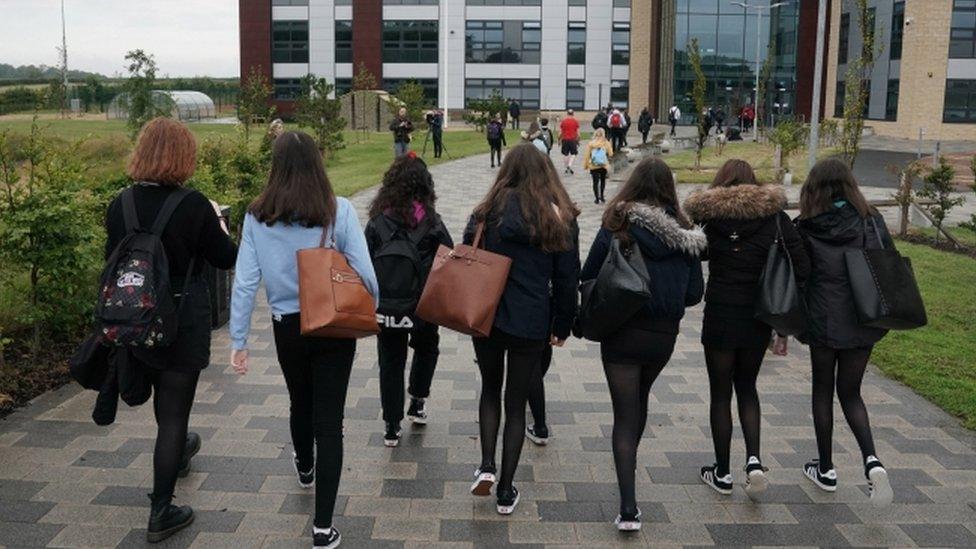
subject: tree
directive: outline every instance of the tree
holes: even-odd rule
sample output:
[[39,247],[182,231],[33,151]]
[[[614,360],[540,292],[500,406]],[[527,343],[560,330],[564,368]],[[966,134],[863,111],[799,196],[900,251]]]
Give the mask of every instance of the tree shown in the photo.
[[920,197],[934,200],[935,204],[926,208],[931,216],[936,229],[936,242],[938,242],[943,229],[943,224],[951,209],[965,202],[962,197],[953,197],[952,193],[954,190],[953,181],[955,174],[954,170],[944,157],[940,157],[938,166],[933,167],[925,178],[923,188],[917,193]]
[[692,91],[692,97],[696,108],[697,129],[695,169],[700,169],[702,153],[708,137],[709,128],[705,118],[707,83],[702,67],[701,54],[697,38],[693,38],[689,44],[687,52],[690,65],[695,75]]
[[355,91],[368,91],[377,89],[377,81],[376,77],[367,67],[365,63],[361,61],[358,66],[352,81],[352,89]]
[[845,78],[845,94],[843,100],[843,125],[840,142],[843,156],[848,165],[853,169],[859,149],[860,141],[864,125],[865,112],[870,90],[868,84],[877,57],[883,50],[883,46],[876,38],[874,11],[869,5],[869,0],[847,0],[852,6],[850,10],[854,13],[861,38],[862,47],[858,56],[849,60]]
[[779,121],[773,129],[768,135],[770,142],[779,147],[781,158],[781,166],[776,175],[778,182],[782,182],[784,174],[790,171],[789,161],[791,156],[797,151],[805,145],[809,128],[804,124],[792,119],[786,118]]
[[389,104],[392,113],[396,115],[401,107],[407,108],[407,117],[416,124],[425,124],[424,110],[428,108],[429,103],[425,95],[425,89],[418,83],[412,80],[402,83],[397,87]]
[[269,120],[276,109],[270,102],[273,90],[272,86],[260,67],[252,66],[246,78],[242,81],[238,98],[238,117],[243,123],[245,140],[249,141],[252,124],[258,119]]
[[915,193],[913,189],[913,183],[920,176],[924,169],[920,161],[912,161],[901,167],[894,165],[889,166],[889,171],[899,176],[899,190],[892,196],[899,205],[900,211],[899,235],[903,236],[907,235],[909,223],[909,212],[915,198]]
[[128,113],[127,125],[134,139],[145,123],[157,117],[170,115],[172,111],[171,104],[163,100],[158,101],[154,95],[157,67],[153,56],[138,49],[127,52],[125,59],[129,64],[127,68],[129,75],[124,87],[126,94],[125,100],[123,105]]
[[66,113],[64,107],[68,91],[62,80],[54,79],[50,81],[47,91],[46,101],[49,108],[56,109],[60,111],[62,119],[64,118]]
[[308,128],[312,131],[320,151],[327,157],[332,156],[337,151],[345,147],[343,131],[346,125],[346,120],[341,117],[341,101],[330,97],[335,87],[323,78],[318,78],[313,75],[308,75],[302,79],[301,86],[302,91],[295,103],[295,118],[300,125]]
[[771,37],[769,44],[768,44],[766,57],[760,69],[756,99],[754,129],[758,141],[765,132],[765,117],[766,95],[768,84],[770,80],[773,68],[773,60],[775,57],[775,37]]
[[504,113],[507,109],[507,104],[499,89],[493,89],[488,98],[480,99],[473,99],[469,100],[465,114],[463,116],[463,120],[467,123],[474,126],[476,131],[482,132],[494,115]]

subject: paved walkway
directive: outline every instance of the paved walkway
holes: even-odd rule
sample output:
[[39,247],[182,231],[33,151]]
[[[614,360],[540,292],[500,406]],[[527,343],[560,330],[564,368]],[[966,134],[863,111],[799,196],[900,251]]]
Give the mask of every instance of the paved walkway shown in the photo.
[[[750,503],[739,485],[732,497],[720,497],[697,480],[697,467],[712,461],[706,376],[699,341],[701,308],[688,312],[673,359],[653,389],[648,433],[640,450],[638,495],[646,524],[640,534],[621,537],[610,524],[618,506],[609,441],[612,417],[597,345],[575,339],[557,351],[547,382],[550,416],[555,438],[546,449],[526,445],[517,481],[524,497],[514,517],[498,517],[491,498],[474,498],[466,492],[479,456],[476,419],[478,381],[469,338],[445,332],[441,365],[434,380],[430,426],[407,430],[401,447],[391,450],[382,446],[375,343],[361,341],[347,401],[345,466],[336,521],[349,547],[498,547],[514,544],[529,547],[647,545],[819,545],[976,546],[976,442],[956,422],[903,387],[870,371],[865,388],[880,456],[890,468],[896,502],[884,511],[870,507],[853,439],[837,409],[836,458],[841,485],[836,495],[823,494],[803,479],[798,466],[816,453],[808,407],[810,377],[806,352],[797,345],[789,358],[769,357],[760,380],[763,409],[764,462],[770,467],[771,489],[763,503]],[[115,425],[100,429],[88,419],[95,396],[71,385],[43,396],[0,423],[0,546],[142,546],[148,505],[154,427],[149,406],[121,409]],[[307,547],[313,495],[298,488],[293,476],[287,420],[288,398],[274,355],[267,308],[256,312],[251,374],[235,377],[227,365],[227,331],[215,333],[212,366],[203,374],[190,424],[205,440],[191,474],[177,485],[177,500],[197,509],[197,522],[170,541],[172,547]],[[442,213],[454,235],[491,180],[487,157],[478,156],[435,168]],[[601,210],[589,200],[589,182],[579,174],[567,182],[582,207],[582,243],[591,242]],[[737,433],[733,453],[735,471],[744,464],[741,438]],[[364,194],[354,200],[361,213],[370,196]]]

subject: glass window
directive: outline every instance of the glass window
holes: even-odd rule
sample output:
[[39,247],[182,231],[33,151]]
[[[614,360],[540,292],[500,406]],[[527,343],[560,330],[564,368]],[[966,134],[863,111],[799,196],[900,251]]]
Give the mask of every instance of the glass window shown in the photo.
[[976,123],[976,80],[949,79],[946,83],[945,101],[943,121],[949,123]]
[[838,81],[836,86],[835,103],[834,117],[839,118],[843,118],[845,96],[846,94],[846,83],[843,81]]
[[273,97],[277,100],[293,100],[301,94],[301,79],[273,79]]
[[353,38],[352,21],[344,20],[337,20],[335,23],[335,58],[337,63],[351,63],[353,60],[353,54],[352,50],[353,44]]
[[409,82],[414,82],[420,84],[424,89],[424,97],[427,102],[432,105],[437,104],[438,100],[438,79],[432,79],[388,78],[383,80],[383,89],[391,94],[395,92],[398,87],[404,83]]
[[613,23],[612,40],[612,48],[611,63],[617,65],[629,65],[630,57],[630,23],[620,22]]
[[568,5],[571,6],[580,6],[585,7],[586,5],[586,0],[569,0]]
[[466,24],[466,63],[508,63],[539,64],[541,60],[541,23],[537,21],[480,21],[468,20]]
[[439,0],[383,0],[383,5],[439,5]]
[[272,29],[273,40],[272,47],[272,61],[278,63],[307,63],[309,59],[309,48],[308,21],[274,21]]
[[569,109],[583,110],[585,107],[585,84],[583,80],[567,80],[566,101],[566,108]]
[[951,22],[949,54],[949,58],[976,58],[976,0],[954,0]]
[[905,1],[895,2],[893,7],[893,11],[891,23],[891,37],[889,49],[890,55],[890,59],[895,60],[901,59],[904,28],[904,17]]
[[887,85],[886,103],[885,116],[885,120],[892,121],[897,121],[898,100],[900,83],[900,79],[889,79]]
[[838,64],[845,64],[848,60],[848,55],[850,32],[850,13],[845,13],[841,15],[840,27],[838,37]]
[[308,6],[308,0],[273,0],[271,5],[278,6]]
[[614,7],[619,8],[630,8],[631,6],[631,0],[614,0],[613,5]]
[[586,50],[586,26],[585,22],[570,22],[568,27],[567,46],[567,64],[585,64]]
[[336,78],[334,85],[334,92],[337,97],[346,94],[352,90],[352,78]]
[[536,79],[465,79],[465,97],[466,103],[473,99],[488,99],[496,89],[506,100],[515,98],[523,108],[532,109],[538,109],[540,105],[540,81]]
[[410,21],[406,20],[383,21],[383,62],[390,63],[438,63],[438,45],[439,41],[438,26],[438,21],[433,20]]
[[629,107],[629,81],[625,80],[620,80],[611,82],[610,93],[610,102],[616,108],[624,109]]
[[472,6],[503,6],[501,5],[510,6],[541,6],[541,0],[467,0],[467,5]]
[[335,0],[335,5],[338,6],[343,5],[341,6],[352,5],[352,0]]

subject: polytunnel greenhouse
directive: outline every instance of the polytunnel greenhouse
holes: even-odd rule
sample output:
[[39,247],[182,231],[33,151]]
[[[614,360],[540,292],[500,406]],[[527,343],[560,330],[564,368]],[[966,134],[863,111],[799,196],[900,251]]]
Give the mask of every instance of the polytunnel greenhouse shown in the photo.
[[[204,93],[196,91],[165,91],[157,90],[152,92],[153,101],[160,109],[170,112],[170,116],[181,121],[192,121],[216,117],[216,108],[212,99]],[[118,96],[110,103],[107,113],[108,119],[124,119],[128,117],[128,107],[129,103],[128,94],[123,93]]]

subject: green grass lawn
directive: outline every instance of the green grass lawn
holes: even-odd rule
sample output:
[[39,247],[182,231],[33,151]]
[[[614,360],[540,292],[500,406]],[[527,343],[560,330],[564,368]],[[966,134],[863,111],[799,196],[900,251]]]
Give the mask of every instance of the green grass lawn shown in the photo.
[[[663,155],[662,159],[676,172],[679,183],[687,183],[706,184],[711,182],[719,168],[729,159],[742,159],[748,161],[753,167],[759,180],[766,182],[774,181],[774,146],[770,144],[760,144],[744,141],[727,143],[721,156],[715,155],[715,146],[709,146],[703,151],[701,169],[694,169],[695,153],[693,149],[682,150]],[[791,157],[789,162],[793,176],[793,184],[800,184],[804,181],[809,170],[806,164],[806,149],[804,148]],[[835,154],[833,149],[821,149],[818,154],[819,159]]]
[[876,347],[871,361],[889,376],[907,385],[954,416],[959,417],[967,428],[976,430],[976,316],[976,260],[969,257],[936,250],[928,246],[899,242],[898,249],[911,259],[926,305],[929,323],[925,328],[909,331],[892,331]]
[[[950,227],[947,226],[946,228],[951,235],[959,240],[964,245],[972,247],[976,247],[976,233],[966,228],[956,226]],[[933,238],[936,236],[936,230],[932,227],[923,228],[915,227],[910,229],[910,232]],[[946,240],[944,236],[940,235],[940,239],[944,241]]]

